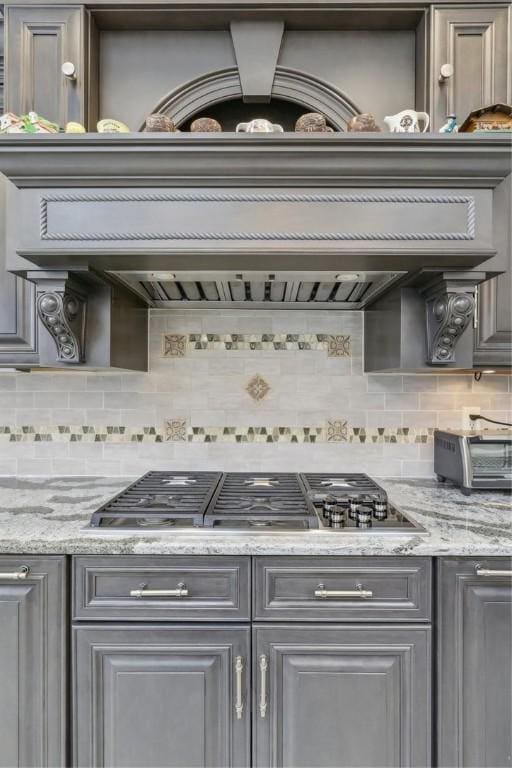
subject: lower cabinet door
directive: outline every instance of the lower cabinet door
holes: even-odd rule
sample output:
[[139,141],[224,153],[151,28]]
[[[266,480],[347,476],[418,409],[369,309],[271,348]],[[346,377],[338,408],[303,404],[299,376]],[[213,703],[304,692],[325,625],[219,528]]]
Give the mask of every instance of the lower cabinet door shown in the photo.
[[243,767],[249,765],[250,723],[249,699],[250,681],[250,629],[242,627],[165,627],[124,625],[85,626],[74,628],[74,742],[75,764],[83,767],[130,768],[214,768]]
[[512,558],[491,558],[477,559],[467,558],[442,558],[439,564],[438,593],[438,674],[437,697],[438,765],[444,767],[503,768],[512,766]]
[[54,768],[68,765],[66,751],[67,633],[66,566],[65,557],[11,556],[0,556],[0,768]]
[[295,768],[418,766],[424,768],[430,764],[430,627],[410,627],[388,628],[364,626],[331,627],[259,627],[254,629],[254,763],[262,768],[272,766]]

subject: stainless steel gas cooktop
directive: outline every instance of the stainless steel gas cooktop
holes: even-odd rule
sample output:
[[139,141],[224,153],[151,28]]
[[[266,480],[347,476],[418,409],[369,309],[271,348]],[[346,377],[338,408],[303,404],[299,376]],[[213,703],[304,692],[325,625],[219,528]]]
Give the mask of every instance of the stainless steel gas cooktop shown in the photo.
[[365,474],[353,473],[275,473],[149,472],[105,504],[92,515],[88,530],[109,533],[169,533],[181,531],[270,532],[318,531],[352,533],[411,533],[424,532],[423,528],[400,511],[390,502],[384,489]]

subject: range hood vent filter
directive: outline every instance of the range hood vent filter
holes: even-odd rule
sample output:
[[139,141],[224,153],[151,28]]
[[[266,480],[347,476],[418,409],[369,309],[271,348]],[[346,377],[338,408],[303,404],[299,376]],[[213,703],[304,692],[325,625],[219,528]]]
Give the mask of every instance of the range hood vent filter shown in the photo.
[[355,280],[353,273],[348,280],[343,280],[343,274],[307,273],[271,274],[254,273],[232,274],[174,273],[173,279],[159,279],[155,273],[128,272],[111,273],[139,294],[152,306],[159,308],[228,305],[235,307],[266,308],[270,305],[274,308],[295,306],[307,309],[331,308],[356,310],[362,309],[372,300],[402,277],[403,272],[383,272],[361,273]]

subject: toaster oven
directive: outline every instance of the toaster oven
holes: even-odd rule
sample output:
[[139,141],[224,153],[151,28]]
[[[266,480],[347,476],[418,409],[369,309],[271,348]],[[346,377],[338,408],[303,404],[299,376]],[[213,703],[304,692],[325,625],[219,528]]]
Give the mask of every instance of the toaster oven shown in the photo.
[[467,431],[437,430],[434,433],[434,470],[439,481],[450,480],[461,488],[462,493],[468,495],[474,490],[512,489],[512,430],[482,431],[475,432]]

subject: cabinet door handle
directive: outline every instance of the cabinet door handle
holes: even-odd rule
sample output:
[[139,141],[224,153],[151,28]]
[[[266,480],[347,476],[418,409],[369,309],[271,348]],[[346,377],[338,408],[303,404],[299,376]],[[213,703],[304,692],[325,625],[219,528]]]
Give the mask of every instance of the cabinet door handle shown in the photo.
[[477,576],[492,577],[512,577],[512,570],[498,569],[489,569],[483,568],[477,565],[475,571]]
[[0,573],[0,581],[15,581],[22,580],[26,579],[29,574],[30,570],[29,566],[23,565],[17,571],[7,572]]
[[244,707],[243,694],[243,680],[244,660],[242,656],[237,656],[235,663],[236,687],[235,710],[237,719],[240,720],[243,716]]
[[367,599],[373,597],[373,592],[369,590],[365,590],[361,584],[357,584],[355,590],[330,590],[326,589],[323,583],[319,583],[314,592],[314,597],[319,599],[332,598],[358,598]]
[[184,583],[180,582],[178,585],[177,589],[146,589],[146,585],[143,584],[139,589],[130,590],[130,597],[142,598],[145,597],[171,597],[184,598],[189,596],[189,591]]
[[267,680],[268,660],[266,655],[260,655],[259,659],[260,677],[260,696],[259,703],[260,717],[265,719],[267,710]]

